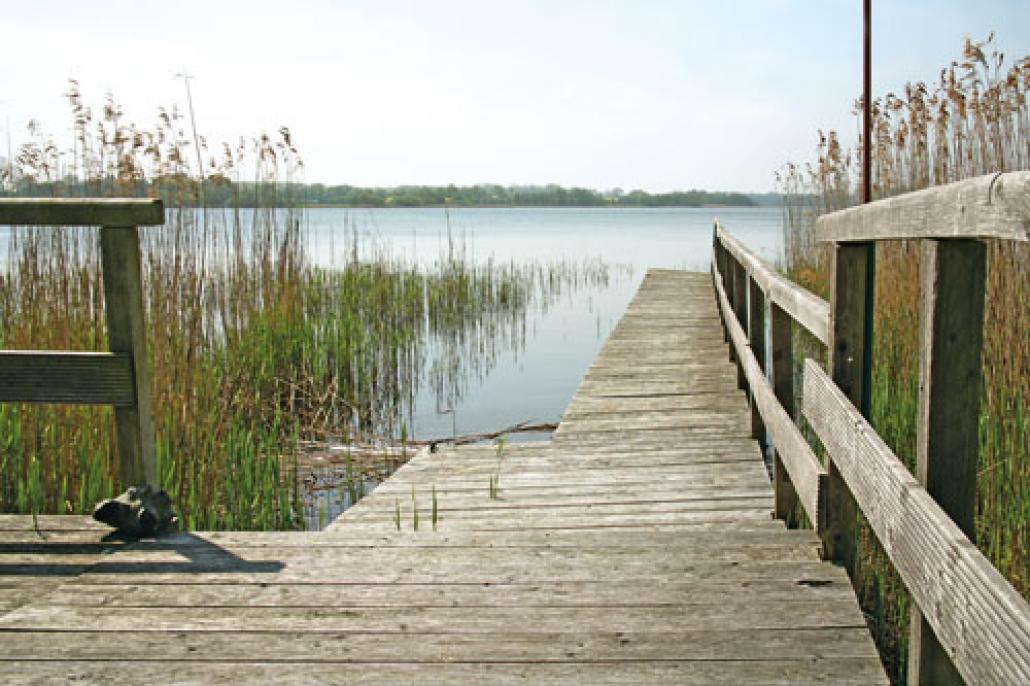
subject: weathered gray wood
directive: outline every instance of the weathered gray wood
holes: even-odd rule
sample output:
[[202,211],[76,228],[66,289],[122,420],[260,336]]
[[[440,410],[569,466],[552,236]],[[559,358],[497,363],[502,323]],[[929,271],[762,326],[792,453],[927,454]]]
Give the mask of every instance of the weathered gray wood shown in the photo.
[[135,226],[160,225],[164,223],[163,202],[159,199],[47,198],[0,198],[0,225],[88,226]]
[[[920,373],[920,387],[917,430],[917,478],[927,491],[970,540],[975,540],[975,522],[981,368],[986,256],[985,246],[977,241],[960,240],[938,241],[923,241]],[[963,681],[917,606],[912,608],[909,662],[910,684],[959,684]]]
[[[278,606],[268,607],[169,608],[148,614],[127,612],[122,608],[97,608],[61,607],[57,612],[25,605],[4,616],[2,625],[5,630],[57,630],[66,628],[69,622],[83,630],[121,631],[132,634],[143,631],[229,631],[248,626],[273,627],[280,632],[322,632],[327,631],[375,633],[404,631],[439,634],[493,633],[502,635],[517,626],[523,631],[557,633],[569,626],[603,626],[612,620],[612,608],[607,606],[519,607],[493,606],[486,608],[424,606],[416,602],[405,606],[353,606],[345,609]],[[658,623],[670,632],[761,629],[772,632],[789,629],[840,628],[865,628],[864,620],[854,603],[789,602],[729,603],[723,605],[695,605],[688,608],[672,606],[634,606],[623,604],[619,607],[617,625],[621,631],[644,633]]]
[[[856,406],[868,412],[872,333],[871,327],[872,290],[874,285],[875,247],[872,243],[857,244],[838,244],[834,246],[831,274],[831,332],[829,344],[829,366],[833,380]],[[828,557],[843,564],[850,574],[854,572],[857,554],[858,516],[855,501],[831,458],[827,463],[826,514],[826,525],[822,530]]]
[[[766,326],[765,313],[765,299],[761,289],[755,280],[749,276],[748,281],[748,302],[747,331],[750,350],[762,372],[767,371],[765,341]],[[764,446],[766,439],[766,432],[763,421],[752,392],[750,399],[751,417],[751,436],[756,439]]]
[[821,216],[817,220],[817,241],[855,242],[878,240],[963,238],[978,239],[990,238],[1026,241],[1030,236],[1030,171],[1017,171],[987,175],[891,197]]
[[23,351],[0,351],[0,402],[66,403],[87,404],[109,404],[117,406],[132,406],[135,402],[131,362],[127,354],[79,352]]
[[884,443],[849,400],[815,362],[807,360],[805,370],[803,411],[850,487],[875,534],[936,635],[967,683],[1030,684],[1030,605],[989,562]]
[[136,405],[115,407],[115,424],[119,459],[118,472],[122,486],[149,484],[157,486],[149,362],[147,351],[142,289],[142,278],[137,227],[103,226],[100,231],[106,319],[109,347],[112,352],[130,355],[133,367]]
[[[731,271],[729,275],[734,284],[732,306],[736,321],[746,332],[747,329],[748,305],[748,280],[746,267],[735,260],[731,260]],[[737,366],[737,388],[747,391],[747,384],[743,364],[739,357],[740,351],[735,349],[733,354],[736,358]]]
[[[670,582],[672,589],[639,586],[629,598],[619,582],[573,582],[507,583],[502,590],[486,585],[434,584],[414,584],[407,586],[364,584],[310,584],[304,585],[252,584],[222,588],[216,585],[172,584],[163,586],[131,585],[103,586],[80,582],[63,586],[52,593],[48,601],[55,606],[100,607],[135,607],[160,605],[180,607],[274,607],[279,606],[323,608],[416,606],[428,607],[495,606],[520,607],[609,607],[629,604],[640,607],[679,607],[686,610],[699,605],[723,605],[739,603],[742,592],[748,592],[746,582],[698,584]],[[759,590],[760,604],[783,603],[836,603],[853,608],[851,588],[845,577],[842,583],[820,578],[818,584],[803,585],[791,580],[771,580]]]
[[[769,329],[771,361],[771,373],[774,395],[788,416],[794,419],[795,413],[793,351],[792,329],[790,316],[776,303],[770,301],[767,308],[770,324]],[[777,518],[789,520],[800,505],[797,492],[790,480],[790,475],[783,462],[782,455],[773,447],[774,513]]]
[[[751,353],[743,329],[727,315],[731,340],[744,369],[750,387],[773,443],[782,457],[808,516],[815,523],[822,522],[825,516],[824,493],[826,486],[826,473],[802,435],[776,398],[755,358]],[[719,279],[715,278],[720,304],[729,312],[729,304],[724,292],[718,287]]]
[[[645,679],[658,683],[695,684],[730,683],[737,684],[796,684],[800,683],[881,684],[889,683],[863,658],[826,658],[822,657],[754,659],[750,657],[736,661],[676,660],[575,661],[567,657],[565,662],[462,662],[447,659],[450,653],[442,648],[436,662],[399,662],[395,659],[378,662],[337,659],[307,662],[266,660],[261,662],[148,661],[89,661],[5,662],[2,674],[7,683],[160,683],[172,674],[184,683],[232,684],[269,682],[286,685],[321,683],[373,684],[393,683],[532,684],[582,683],[599,684],[624,684]],[[407,649],[398,644],[398,653]]]
[[796,321],[824,344],[828,343],[830,312],[829,303],[780,275],[719,224],[716,231],[719,242],[723,249],[732,255],[731,259],[743,264],[768,298],[778,305]]

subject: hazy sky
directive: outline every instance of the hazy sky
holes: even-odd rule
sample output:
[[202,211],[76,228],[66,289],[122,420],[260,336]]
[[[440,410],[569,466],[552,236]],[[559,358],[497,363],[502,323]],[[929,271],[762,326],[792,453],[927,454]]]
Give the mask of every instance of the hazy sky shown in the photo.
[[[263,2],[0,0],[5,58],[0,69],[0,128],[9,120],[15,145],[25,137],[25,122],[34,117],[60,140],[69,137],[70,119],[63,94],[70,76],[79,80],[88,102],[98,110],[106,91],[112,91],[131,121],[150,127],[159,105],[185,104],[183,84],[172,77],[185,68],[196,75],[193,92],[199,131],[213,143],[290,126],[306,163],[306,180],[364,185],[502,183],[554,183],[602,188],[772,190],[774,171],[787,161],[811,159],[818,127],[840,129],[853,139],[857,124],[850,111],[861,84],[861,0],[493,1],[358,2],[303,0]],[[874,0],[874,88],[878,94],[914,79],[935,80],[940,67],[959,57],[964,34],[982,38],[995,29],[1001,50],[1016,57],[1030,53],[1030,0]]]

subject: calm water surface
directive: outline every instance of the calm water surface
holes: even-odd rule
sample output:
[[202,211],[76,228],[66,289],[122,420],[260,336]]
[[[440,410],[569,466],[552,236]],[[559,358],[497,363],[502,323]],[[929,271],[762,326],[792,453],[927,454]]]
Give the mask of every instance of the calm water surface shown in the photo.
[[[313,259],[326,267],[341,260],[348,250],[347,231],[361,235],[360,250],[387,249],[392,255],[431,267],[447,249],[449,235],[466,250],[466,256],[478,262],[538,261],[599,259],[612,267],[608,286],[583,287],[545,308],[529,312],[524,347],[503,351],[483,378],[468,380],[461,398],[444,408],[428,384],[422,384],[415,403],[411,432],[418,440],[493,431],[520,422],[557,422],[601,345],[621,315],[649,267],[708,270],[713,219],[718,218],[736,236],[768,260],[778,259],[781,249],[781,214],[779,208],[655,208],[633,209],[585,208],[351,209],[319,208],[306,211]],[[513,440],[547,437],[523,434]]]

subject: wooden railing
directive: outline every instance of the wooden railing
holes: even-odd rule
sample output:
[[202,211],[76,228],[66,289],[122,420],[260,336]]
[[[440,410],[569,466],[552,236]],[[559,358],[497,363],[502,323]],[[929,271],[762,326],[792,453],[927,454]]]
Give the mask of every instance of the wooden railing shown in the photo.
[[147,484],[157,486],[150,380],[146,345],[139,243],[137,226],[164,224],[164,212],[161,200],[89,199],[0,199],[0,225],[39,226],[100,226],[101,260],[109,352],[0,351],[0,402],[106,404],[114,406],[119,476],[124,487]]
[[[714,232],[713,276],[731,350],[752,406],[752,434],[773,446],[776,515],[782,517],[800,504],[819,533],[827,557],[854,570],[859,508],[913,597],[909,662],[909,683],[1030,683],[1030,606],[973,544],[985,275],[985,247],[979,239],[1029,240],[1030,233],[1030,171],[991,175],[878,201],[818,218],[817,240],[832,243],[831,300],[829,304],[777,274],[717,223]],[[920,379],[916,477],[911,474],[868,423],[875,240],[922,239]],[[826,465],[819,461],[795,425],[791,320],[804,327],[829,349],[828,372],[811,359],[805,361],[801,410],[827,451]]]

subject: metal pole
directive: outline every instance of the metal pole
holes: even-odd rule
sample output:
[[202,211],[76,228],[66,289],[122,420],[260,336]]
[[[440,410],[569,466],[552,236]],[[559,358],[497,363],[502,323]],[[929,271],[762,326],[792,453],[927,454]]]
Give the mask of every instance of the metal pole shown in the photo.
[[[862,204],[872,201],[872,146],[871,135],[872,131],[871,44],[871,0],[863,0],[863,141]],[[858,408],[868,420],[871,416],[872,378],[874,331],[876,252],[875,242],[871,242],[867,245],[866,268],[866,285],[864,314],[863,377],[862,392]]]
[[871,77],[871,0],[863,0],[863,22],[864,26],[863,45],[863,134],[862,175],[862,203],[867,203],[871,201]]

